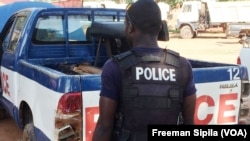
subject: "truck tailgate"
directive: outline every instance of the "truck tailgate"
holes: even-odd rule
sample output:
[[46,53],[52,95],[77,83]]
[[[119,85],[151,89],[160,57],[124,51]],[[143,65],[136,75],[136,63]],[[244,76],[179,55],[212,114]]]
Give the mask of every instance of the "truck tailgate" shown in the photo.
[[[228,67],[219,67],[209,68],[195,69],[193,70],[195,82],[197,89],[197,101],[195,115],[195,123],[198,124],[237,124],[239,123],[242,95],[243,84],[242,80],[247,76],[246,69],[238,66],[234,66]],[[249,81],[248,84],[249,86]]]
[[91,141],[95,127],[99,114],[99,95],[101,87],[101,78],[99,74],[95,75],[87,76],[82,76],[82,102],[83,124],[83,136],[85,141]]

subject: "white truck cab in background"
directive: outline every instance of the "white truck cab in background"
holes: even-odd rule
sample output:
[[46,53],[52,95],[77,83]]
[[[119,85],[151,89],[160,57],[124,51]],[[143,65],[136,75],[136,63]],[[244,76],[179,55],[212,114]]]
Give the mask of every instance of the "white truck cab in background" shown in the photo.
[[250,13],[250,1],[241,1],[219,2],[213,1],[209,0],[211,1],[187,1],[183,2],[181,9],[177,18],[176,29],[180,30],[180,36],[183,38],[192,38],[197,36],[199,32],[209,31],[210,28],[221,28],[223,32],[225,32],[228,24],[245,23],[250,23],[250,15],[246,13]]

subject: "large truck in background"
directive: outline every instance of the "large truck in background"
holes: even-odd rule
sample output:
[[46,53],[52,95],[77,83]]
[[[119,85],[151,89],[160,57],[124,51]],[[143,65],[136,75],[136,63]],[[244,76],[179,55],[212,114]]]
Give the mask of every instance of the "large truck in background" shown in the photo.
[[206,0],[208,1],[187,1],[183,2],[181,9],[177,18],[176,29],[180,30],[180,34],[181,38],[189,39],[197,36],[199,32],[204,32],[209,31],[210,28],[219,27],[221,28],[223,32],[225,32],[227,28],[228,24],[236,24],[241,23],[242,25],[249,24],[250,24],[250,15],[247,13],[250,13],[250,1],[238,1],[222,2],[210,1]]

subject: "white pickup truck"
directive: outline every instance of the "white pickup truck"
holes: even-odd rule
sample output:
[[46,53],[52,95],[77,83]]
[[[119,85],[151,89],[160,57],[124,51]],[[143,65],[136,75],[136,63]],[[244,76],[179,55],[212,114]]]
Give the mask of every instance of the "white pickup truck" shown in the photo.
[[[249,78],[250,70],[250,58],[249,60],[250,52],[250,36],[245,36],[243,37],[242,38],[242,48],[240,50],[239,55],[237,59],[237,64],[243,66],[247,68],[248,78],[249,76],[248,80],[250,77]],[[246,96],[245,98],[243,98],[241,102],[242,102],[242,107],[248,107],[250,105],[249,96],[250,95]],[[250,93],[250,92],[246,92],[246,93]],[[249,98],[246,98],[247,96]]]
[[242,42],[242,47],[239,53],[239,55],[237,59],[237,64],[242,65],[247,67],[248,73],[249,75],[250,73],[250,58],[249,60],[250,52],[250,36],[245,36],[241,38]]

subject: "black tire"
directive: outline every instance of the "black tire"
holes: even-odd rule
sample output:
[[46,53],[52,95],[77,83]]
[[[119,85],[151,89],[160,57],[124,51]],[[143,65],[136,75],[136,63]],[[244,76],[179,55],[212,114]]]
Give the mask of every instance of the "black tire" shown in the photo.
[[26,124],[23,130],[23,132],[22,141],[36,141],[34,127],[33,123],[30,123]]
[[190,26],[186,25],[182,27],[181,26],[180,33],[181,38],[186,39],[190,39],[194,37],[194,33]]

